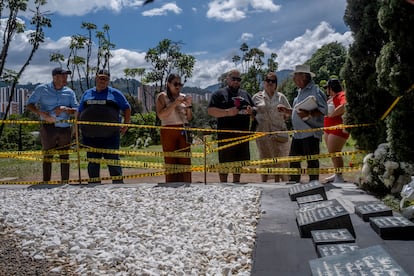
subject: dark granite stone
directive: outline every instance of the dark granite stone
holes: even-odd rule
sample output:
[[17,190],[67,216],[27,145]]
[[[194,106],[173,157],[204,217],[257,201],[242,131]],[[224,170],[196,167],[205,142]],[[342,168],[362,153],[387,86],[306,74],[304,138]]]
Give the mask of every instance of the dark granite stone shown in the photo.
[[332,256],[350,252],[360,248],[359,247],[356,243],[339,243],[337,244],[326,244],[318,245],[316,249],[317,249],[317,253],[319,257],[321,257]]
[[311,231],[311,234],[315,247],[319,245],[328,244],[350,243],[354,243],[355,239],[348,230],[348,229],[343,228],[341,229],[315,230]]
[[365,221],[368,222],[370,217],[388,216],[392,216],[393,214],[392,209],[383,203],[381,202],[373,202],[369,203],[362,204],[355,206],[355,213]]
[[336,199],[331,199],[333,200],[327,200],[316,202],[300,204],[299,209],[298,208],[297,212],[303,212],[316,209],[318,208],[327,207],[340,204]]
[[298,184],[294,185],[290,188],[289,189],[289,194],[291,201],[295,201],[297,197],[301,197],[310,195],[319,194],[323,197],[324,200],[327,200],[326,191],[325,192],[325,187],[317,181],[311,181],[310,183],[306,184]]
[[298,197],[296,199],[297,203],[300,207],[303,203],[304,204],[316,202],[322,201],[325,199],[319,194],[315,194],[313,195]]
[[414,240],[414,223],[404,217],[400,216],[386,216],[384,217],[374,217],[370,218],[370,224],[373,229],[382,239],[393,240]]
[[390,275],[409,276],[398,263],[380,246],[376,245],[371,247],[354,250],[354,251],[337,255],[325,257],[309,261],[311,271],[313,276],[338,275],[344,276],[363,275]]
[[330,205],[322,207],[309,208],[309,206],[304,209],[300,208],[300,209],[296,211],[296,220],[299,230],[301,238],[310,238],[312,229],[313,230],[338,229],[343,228],[347,229],[355,238],[355,233],[349,213],[345,209],[338,201],[332,200]]

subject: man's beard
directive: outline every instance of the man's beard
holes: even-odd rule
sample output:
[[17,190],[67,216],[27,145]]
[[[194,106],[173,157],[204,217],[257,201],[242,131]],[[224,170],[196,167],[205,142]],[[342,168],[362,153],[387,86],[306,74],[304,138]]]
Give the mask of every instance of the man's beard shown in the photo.
[[229,92],[233,94],[237,94],[239,89],[239,87],[235,87],[229,86]]

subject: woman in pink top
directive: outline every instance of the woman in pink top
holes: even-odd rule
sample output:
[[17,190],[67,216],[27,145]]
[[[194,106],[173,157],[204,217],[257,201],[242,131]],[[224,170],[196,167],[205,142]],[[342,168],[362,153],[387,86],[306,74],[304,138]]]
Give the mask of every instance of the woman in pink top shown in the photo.
[[[346,97],[340,82],[338,79],[329,79],[327,86],[327,92],[329,96],[328,101],[328,113],[324,119],[324,127],[329,127],[339,125],[343,123],[342,115],[343,115],[345,111]],[[329,153],[341,152],[344,145],[349,137],[349,133],[348,133],[343,129],[333,129],[329,130],[325,130],[324,139]],[[327,182],[343,183],[344,181],[342,173],[337,173],[332,176],[325,179]],[[332,157],[332,161],[335,168],[341,168],[344,164],[342,156]]]
[[[167,79],[166,90],[159,93],[156,100],[156,113],[161,122],[162,127],[160,132],[162,145],[164,153],[175,153],[180,152],[190,153],[190,143],[187,131],[182,129],[183,127],[187,126],[188,122],[192,119],[192,100],[191,96],[186,96],[180,92],[183,85],[181,82],[181,77],[177,74],[170,74]],[[189,157],[184,158],[171,156],[173,157],[164,156],[166,173],[165,178],[166,182],[182,182],[191,183],[191,158]],[[172,173],[171,171],[181,171]]]

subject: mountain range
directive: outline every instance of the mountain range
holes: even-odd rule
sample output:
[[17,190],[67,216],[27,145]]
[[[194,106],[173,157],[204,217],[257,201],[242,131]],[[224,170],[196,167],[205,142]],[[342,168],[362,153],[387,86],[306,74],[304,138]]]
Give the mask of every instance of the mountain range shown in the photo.
[[[137,94],[130,91],[137,91],[137,89],[140,85],[140,81],[133,79],[124,79],[122,78],[111,81],[111,85],[124,92],[126,94],[135,95]],[[220,83],[216,83],[218,84],[211,85],[205,88],[194,87],[190,87],[184,86],[182,91],[185,93],[201,94],[212,93],[220,88]],[[290,74],[294,71],[290,70],[282,70],[276,72],[278,79],[278,83],[280,84],[290,77]],[[22,88],[27,89],[32,92],[39,83],[33,84],[29,83],[27,84],[18,84],[16,88]],[[81,86],[78,82],[74,82],[72,86],[69,82],[69,86],[71,86],[79,97],[81,96],[82,92]],[[5,87],[10,86],[4,82],[0,82],[0,87]],[[83,83],[82,87],[86,87],[86,83]]]

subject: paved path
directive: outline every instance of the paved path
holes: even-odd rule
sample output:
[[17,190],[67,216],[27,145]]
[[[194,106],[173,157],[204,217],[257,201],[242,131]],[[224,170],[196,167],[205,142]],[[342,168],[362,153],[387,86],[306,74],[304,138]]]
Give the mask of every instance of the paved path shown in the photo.
[[[257,228],[256,248],[254,252],[252,276],[259,276],[270,275],[274,276],[295,275],[311,275],[311,271],[309,261],[318,257],[311,238],[301,238],[295,221],[296,217],[295,212],[298,208],[296,201],[291,201],[288,193],[289,185],[279,184],[263,184],[254,186],[259,186],[263,189],[262,202],[262,215]],[[330,184],[325,186],[328,199],[337,199],[351,215],[350,215],[354,229],[356,233],[356,242],[361,249],[375,245],[381,245],[387,252],[405,271],[409,275],[414,275],[414,241],[384,240],[372,229],[368,222],[364,222],[361,218],[354,213],[354,208],[355,204],[373,201],[378,201],[375,197],[368,195],[351,183],[343,184]]]

